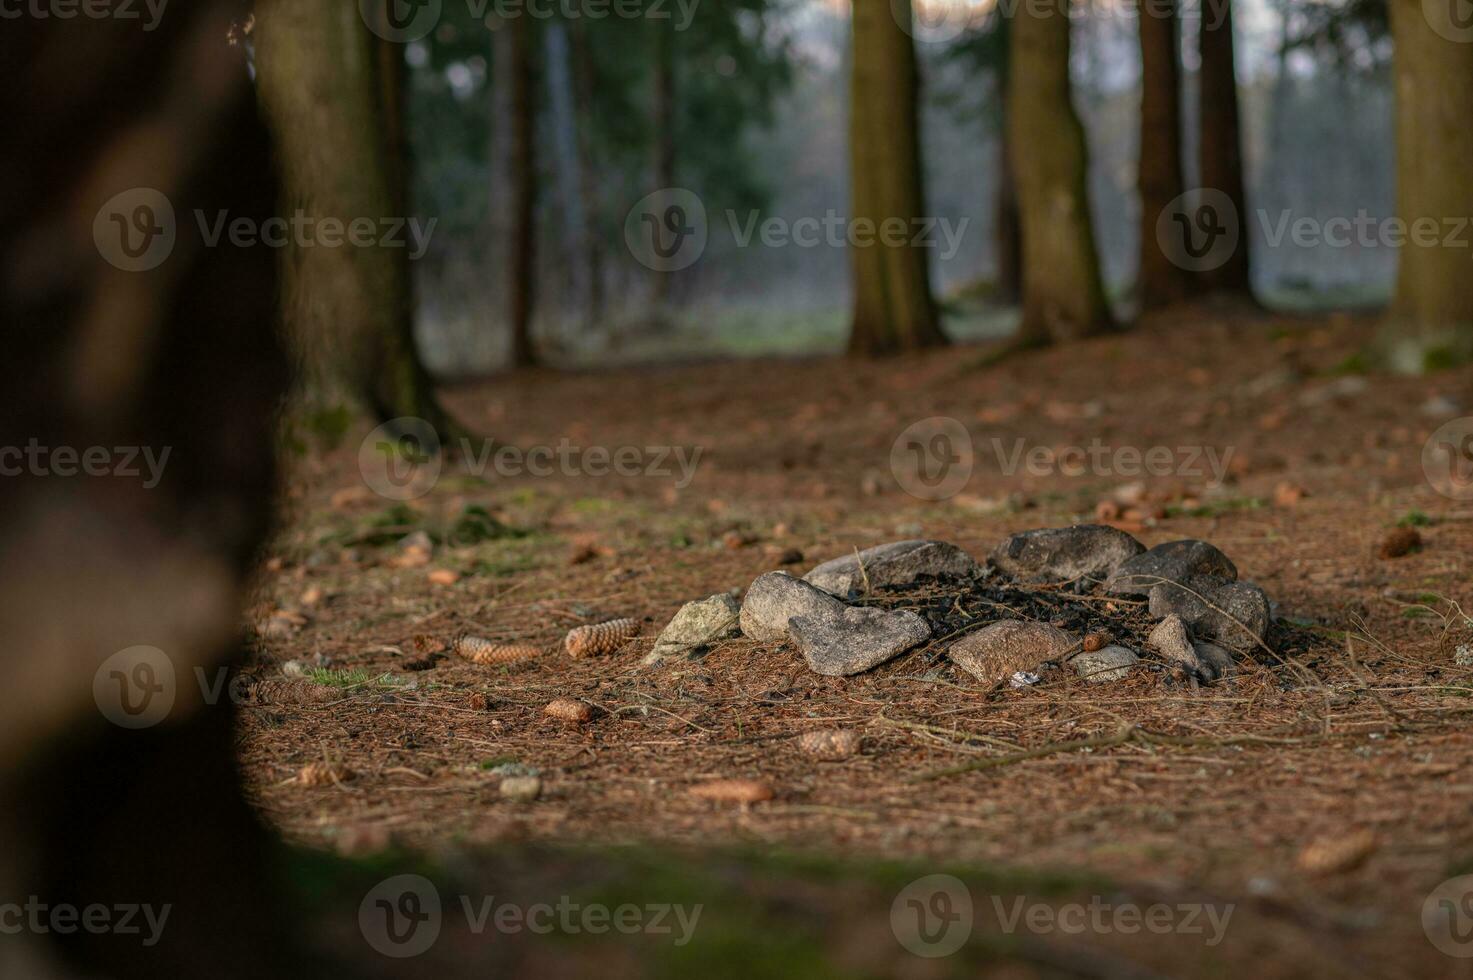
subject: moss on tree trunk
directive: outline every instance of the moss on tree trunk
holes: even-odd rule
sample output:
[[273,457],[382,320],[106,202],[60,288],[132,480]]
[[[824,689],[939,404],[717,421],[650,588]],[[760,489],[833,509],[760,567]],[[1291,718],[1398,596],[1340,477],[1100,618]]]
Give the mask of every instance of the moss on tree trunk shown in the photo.
[[1071,101],[1069,72],[1070,34],[1067,0],[1055,5],[1021,4],[1011,19],[1007,122],[1018,191],[1023,244],[1023,319],[1017,341],[1026,346],[1091,336],[1111,329],[1112,320],[1103,289],[1086,190],[1087,152],[1084,132]]
[[854,0],[850,119],[852,219],[855,235],[869,230],[869,243],[850,247],[855,285],[854,311],[849,344],[851,354],[878,355],[945,344],[930,289],[926,248],[913,244],[917,229],[914,221],[924,216],[920,161],[917,66],[912,37],[899,26],[910,18],[909,0]]

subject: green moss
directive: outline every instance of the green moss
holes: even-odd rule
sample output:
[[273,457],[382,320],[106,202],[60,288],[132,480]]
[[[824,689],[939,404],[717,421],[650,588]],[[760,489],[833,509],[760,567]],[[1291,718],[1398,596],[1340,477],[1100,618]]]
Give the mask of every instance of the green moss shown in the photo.
[[1368,374],[1370,370],[1370,359],[1364,351],[1358,351],[1348,355],[1330,369],[1328,373],[1335,376],[1360,375]]
[[1423,352],[1423,372],[1430,373],[1449,369],[1459,366],[1467,361],[1467,357],[1462,353],[1449,346],[1432,346]]

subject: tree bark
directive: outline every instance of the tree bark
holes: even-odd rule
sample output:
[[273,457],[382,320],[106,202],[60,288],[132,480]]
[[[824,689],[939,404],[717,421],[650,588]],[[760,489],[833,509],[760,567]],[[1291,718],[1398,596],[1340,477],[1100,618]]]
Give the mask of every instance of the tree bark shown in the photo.
[[[327,0],[264,0],[258,5],[255,38],[258,88],[276,143],[288,218],[300,215],[313,222],[304,233],[314,244],[288,246],[284,254],[285,321],[299,361],[306,401],[333,404],[338,398],[361,402],[382,421],[406,415],[426,420],[446,439],[457,429],[439,404],[414,344],[410,254],[402,232],[395,245],[386,241],[387,221],[407,218],[407,162],[404,151],[402,50],[387,53],[362,23],[356,7]],[[366,222],[374,228],[375,245],[355,245],[325,229],[326,222]]]
[[585,239],[581,247],[586,265],[586,276],[588,288],[585,327],[590,333],[596,329],[604,316],[603,249],[600,224],[601,210],[600,184],[594,158],[593,138],[594,98],[598,83],[597,67],[589,41],[586,23],[582,18],[573,21],[570,27],[573,59],[573,70],[578,138],[577,145],[581,191],[585,206]]
[[1014,170],[1018,184],[1024,260],[1023,317],[1016,342],[1023,347],[1086,337],[1110,330],[1113,324],[1103,287],[1087,197],[1087,148],[1084,131],[1072,104],[1069,72],[1070,54],[1070,24],[1066,1],[1057,5],[1022,4],[1011,19],[1010,56],[1007,115]]
[[532,337],[532,321],[536,292],[536,125],[534,49],[535,45],[535,27],[529,16],[508,19],[505,29],[510,31],[510,93],[513,116],[508,148],[513,219],[510,231],[507,294],[512,343],[510,361],[513,367],[533,367],[538,361]]
[[[674,30],[670,22],[651,17],[649,24],[653,34],[652,113],[652,169],[655,188],[664,190],[676,187],[676,163],[677,89]],[[671,326],[671,303],[672,273],[655,269],[652,273],[652,320],[657,327]]]
[[[0,896],[36,896],[45,906],[167,908],[172,912],[154,944],[119,929],[26,930],[0,938],[0,977],[210,977],[230,980],[322,973],[326,965],[309,963],[272,871],[283,855],[249,805],[239,781],[233,698],[207,699],[195,681],[244,662],[241,595],[268,533],[276,494],[275,417],[287,383],[287,358],[277,338],[277,257],[271,248],[201,232],[196,213],[264,226],[279,206],[268,139],[241,49],[225,42],[245,3],[199,0],[169,11],[152,31],[124,19],[40,18],[0,29],[0,260],[6,285],[0,292],[9,370],[0,397],[0,446],[130,447],[165,457],[152,484],[142,477],[66,478],[30,471],[0,479],[0,618],[8,648],[0,663],[0,837]],[[137,644],[152,647],[173,672],[141,675],[125,662]],[[156,264],[124,271],[138,244],[165,244]],[[145,714],[131,731],[121,725],[141,694]]]
[[1397,161],[1397,209],[1409,232],[1400,251],[1395,297],[1382,334],[1394,369],[1419,373],[1449,360],[1473,357],[1473,284],[1466,233],[1457,233],[1457,243],[1447,239],[1455,222],[1473,216],[1473,183],[1466,168],[1473,154],[1473,39],[1466,26],[1447,20],[1430,23],[1419,0],[1392,0],[1390,12],[1394,43]]
[[1189,289],[1184,270],[1172,261],[1162,247],[1156,231],[1157,220],[1184,191],[1180,91],[1178,18],[1175,3],[1168,0],[1167,5],[1142,6],[1138,17],[1142,70],[1142,93],[1138,161],[1138,188],[1141,206],[1139,267],[1136,290],[1142,312],[1164,307],[1182,299]]
[[999,134],[998,177],[995,198],[994,245],[996,257],[996,272],[995,295],[998,300],[1014,304],[1022,297],[1022,234],[1018,200],[1017,184],[1013,171],[1011,146],[1007,137],[1007,128],[1005,123]]
[[1198,281],[1209,290],[1251,295],[1248,236],[1248,216],[1242,158],[1240,116],[1235,65],[1235,47],[1231,0],[1212,0],[1203,6],[1200,34],[1199,104],[1200,112],[1199,170],[1202,188],[1218,190],[1228,197],[1236,210],[1239,232],[1234,250],[1222,265],[1197,273]]
[[[851,248],[856,297],[848,349],[854,354],[878,355],[942,345],[947,341],[940,329],[929,282],[928,257],[924,248],[912,245],[916,219],[924,217],[918,112],[919,82],[913,41],[896,17],[910,17],[909,0],[854,0],[850,113],[851,193],[855,237],[867,227],[874,240]],[[904,230],[897,236],[879,234],[885,228]]]

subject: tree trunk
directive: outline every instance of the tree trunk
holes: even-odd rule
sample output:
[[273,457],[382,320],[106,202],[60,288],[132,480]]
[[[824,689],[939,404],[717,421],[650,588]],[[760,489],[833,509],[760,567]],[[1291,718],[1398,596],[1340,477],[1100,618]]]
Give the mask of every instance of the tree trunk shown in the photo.
[[1223,192],[1236,209],[1239,232],[1234,250],[1221,265],[1197,273],[1199,282],[1210,290],[1251,295],[1247,230],[1249,226],[1242,158],[1239,104],[1235,68],[1233,19],[1231,0],[1218,0],[1203,7],[1200,34],[1199,104],[1200,108],[1199,172],[1202,188]]
[[587,116],[579,112],[573,46],[570,36],[576,22],[551,20],[545,28],[545,75],[554,148],[563,254],[569,258],[566,263],[568,288],[559,305],[558,316],[560,334],[567,334],[568,323],[584,320],[591,305],[590,267],[576,258],[583,255],[590,233],[588,223],[589,202],[586,198],[589,181],[584,169],[585,158],[582,149],[587,140],[584,130],[588,124]]
[[[259,93],[275,138],[288,218],[302,217],[307,223],[284,254],[285,323],[300,362],[306,402],[332,404],[340,397],[364,403],[381,421],[403,416],[422,418],[446,438],[456,429],[439,404],[414,344],[410,250],[404,230],[391,237],[388,221],[408,218],[401,47],[386,51],[362,23],[356,8],[327,0],[264,0],[258,5],[255,41]],[[373,244],[353,245],[346,233],[333,234],[334,223],[350,229],[353,225],[372,230]]]
[[585,328],[591,333],[596,330],[603,317],[604,298],[602,241],[600,223],[601,211],[598,172],[595,164],[593,143],[594,97],[598,84],[597,71],[584,19],[578,18],[571,23],[572,52],[578,140],[577,147],[581,191],[585,206],[585,239],[582,244],[588,287]]
[[513,217],[509,242],[507,299],[512,341],[510,361],[513,367],[532,367],[538,360],[532,340],[532,320],[536,290],[536,163],[534,37],[535,27],[530,17],[522,16],[509,19],[504,29],[510,31],[510,71],[512,118],[509,143],[507,147]]
[[[656,189],[664,190],[676,187],[676,133],[677,91],[674,30],[670,22],[651,18],[650,25],[654,38],[652,86],[653,179]],[[671,326],[671,299],[672,273],[655,269],[653,274],[652,321],[658,328]]]
[[[854,0],[850,125],[852,238],[858,239],[866,230],[870,240],[851,248],[856,297],[848,350],[854,354],[877,355],[945,344],[930,289],[927,253],[913,243],[917,220],[925,215],[921,172],[918,109],[919,84],[913,40],[896,18],[910,18],[910,0]],[[880,234],[888,226],[893,234]]]
[[995,296],[1000,302],[1017,303],[1022,295],[1022,236],[1016,180],[1013,173],[1011,146],[1007,137],[1007,128],[1005,123],[999,134],[998,177],[995,197],[994,246],[996,258]]
[[1051,4],[1042,6],[1023,4],[1011,18],[1007,121],[1018,188],[1024,254],[1023,315],[1017,342],[1024,347],[1084,337],[1110,330],[1113,321],[1104,294],[1087,195],[1087,149],[1084,132],[1069,95],[1070,25],[1067,10]]
[[0,943],[0,977],[209,977],[230,980],[323,973],[327,965],[303,963],[297,927],[272,873],[284,856],[247,801],[239,779],[233,698],[206,699],[195,677],[215,679],[248,657],[241,637],[242,593],[268,533],[278,484],[274,454],[275,414],[287,384],[287,358],[277,338],[277,256],[272,248],[200,232],[196,213],[262,227],[280,206],[268,139],[241,49],[225,42],[241,3],[198,0],[170,10],[153,31],[131,22],[48,17],[0,30],[0,186],[0,257],[4,260],[0,323],[7,324],[7,381],[0,393],[0,446],[139,447],[138,473],[150,453],[160,462],[155,477],[73,478],[23,471],[0,480],[0,616],[8,651],[0,660],[0,896],[33,896],[46,907],[168,908],[168,924],[151,943],[143,929],[6,929]]
[[1142,311],[1154,310],[1181,300],[1189,289],[1184,270],[1170,259],[1156,234],[1157,220],[1183,192],[1178,18],[1174,1],[1164,5],[1141,9],[1138,17],[1142,70],[1142,93],[1138,159],[1138,187],[1141,207],[1139,268],[1137,280],[1138,300]]
[[1473,356],[1473,284],[1466,233],[1453,225],[1473,214],[1473,183],[1466,167],[1473,154],[1473,31],[1451,19],[1451,7],[1438,6],[1438,23],[1430,23],[1419,0],[1391,0],[1396,116],[1398,217],[1407,224],[1406,242],[1400,250],[1396,294],[1384,330],[1393,368],[1416,373],[1448,361]]

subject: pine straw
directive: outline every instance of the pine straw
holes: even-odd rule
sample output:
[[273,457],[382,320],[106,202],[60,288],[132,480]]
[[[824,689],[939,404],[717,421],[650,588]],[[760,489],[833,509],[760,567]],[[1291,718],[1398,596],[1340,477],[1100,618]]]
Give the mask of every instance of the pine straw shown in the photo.
[[[397,672],[419,633],[446,640],[460,632],[554,649],[568,629],[617,615],[641,617],[645,635],[614,655],[575,661],[558,654],[504,669],[443,660],[410,691],[349,690],[327,705],[245,705],[238,744],[248,785],[267,818],[295,840],[328,847],[366,826],[422,849],[526,840],[784,847],[933,862],[937,869],[976,861],[1078,869],[1135,880],[1189,882],[1270,910],[1288,924],[1330,924],[1313,956],[1397,951],[1373,962],[1403,971],[1429,950],[1416,913],[1429,889],[1462,868],[1473,845],[1473,670],[1454,665],[1454,650],[1471,632],[1451,599],[1466,603],[1473,514],[1427,490],[1418,455],[1433,422],[1416,414],[1434,382],[1381,377],[1360,395],[1301,412],[1299,399],[1356,339],[1332,324],[1287,324],[1284,334],[1207,322],[1024,356],[1003,370],[958,374],[954,351],[893,363],[774,363],[505,379],[454,395],[458,408],[520,444],[552,444],[573,430],[600,445],[703,445],[715,462],[687,492],[667,496],[668,480],[447,481],[425,504],[430,515],[460,494],[543,532],[546,560],[524,569],[476,572],[477,555],[435,555],[466,573],[455,588],[430,588],[421,571],[388,569],[377,554],[317,560],[324,534],[383,509],[375,500],[345,515],[326,499],[359,479],[351,451],[323,465],[278,551],[288,560],[262,583],[262,601],[289,608],[308,584],[331,594],[297,635],[267,642],[254,670],[325,653],[338,667]],[[1110,480],[1004,477],[979,464],[965,500],[924,506],[895,492],[871,498],[860,490],[867,470],[884,467],[893,435],[918,418],[952,414],[971,423],[980,406],[1010,409],[995,430],[1033,446],[1080,445],[1101,430],[1114,446],[1195,443],[1236,448],[1242,474],[1193,516],[1173,516],[1139,533],[1146,545],[1187,536],[1212,540],[1289,611],[1319,624],[1285,663],[1252,657],[1234,678],[1196,691],[1151,668],[1114,684],[1090,684],[1061,669],[1030,690],[982,688],[946,664],[938,641],[858,679],[816,677],[788,646],[726,641],[697,662],[643,670],[638,662],[682,602],[746,583],[775,564],[765,545],[802,549],[809,564],[889,539],[935,536],[982,555],[1007,533],[1088,516]],[[1373,828],[1384,842],[1363,868],[1322,882],[1299,878],[1293,859],[1307,841],[1352,828]],[[502,803],[487,765],[510,759],[542,769],[545,796],[530,807]],[[713,779],[762,778],[777,798],[745,809],[691,798],[689,786]],[[798,751],[796,735],[834,726],[861,730],[866,751],[839,762],[817,762]],[[1374,557],[1387,528],[1412,510],[1430,516],[1426,549],[1392,563]],[[279,786],[327,748],[359,777],[339,787]],[[1103,420],[1054,420],[1040,406],[1039,391],[1103,403]],[[541,715],[552,697],[579,697],[600,709],[591,724],[573,727]],[[1271,496],[1288,469],[1313,492],[1293,508],[1226,505]],[[1310,369],[1306,380],[1249,396],[1241,393],[1295,355]],[[592,533],[609,554],[566,566],[572,540]],[[758,531],[761,544],[729,551],[717,542],[733,527]],[[1473,368],[1438,376],[1446,390],[1473,391]],[[1211,365],[1203,379],[1182,384],[1182,364]],[[1240,965],[1261,972],[1269,963],[1250,949]],[[1029,510],[977,506],[1018,496]],[[985,767],[921,780],[922,776],[976,763]],[[467,708],[470,693],[484,694],[488,710]],[[1261,427],[1270,411],[1294,423]]]

